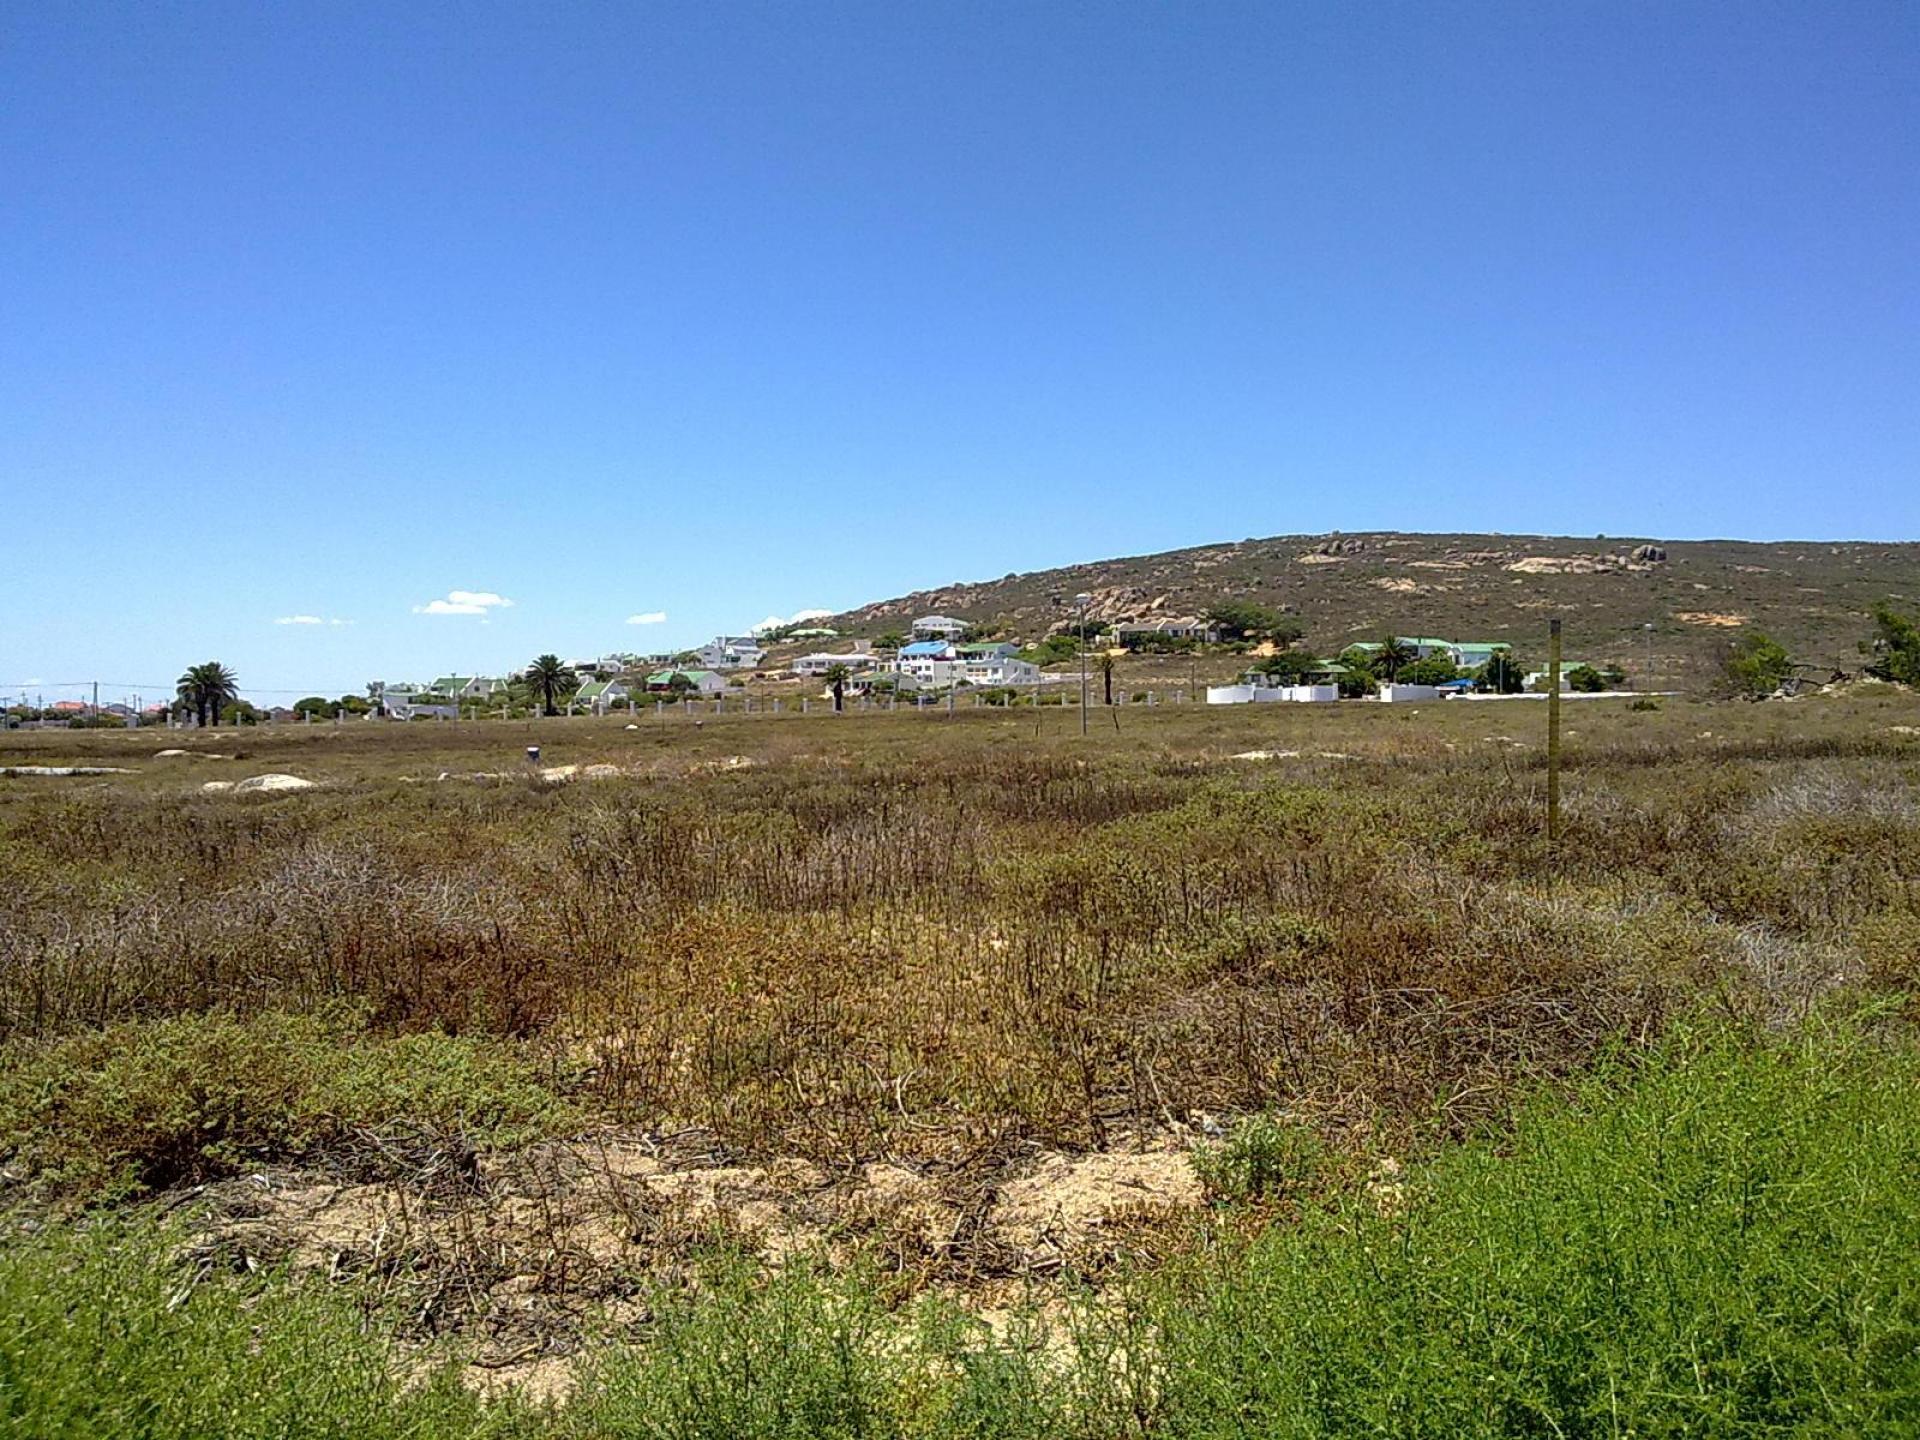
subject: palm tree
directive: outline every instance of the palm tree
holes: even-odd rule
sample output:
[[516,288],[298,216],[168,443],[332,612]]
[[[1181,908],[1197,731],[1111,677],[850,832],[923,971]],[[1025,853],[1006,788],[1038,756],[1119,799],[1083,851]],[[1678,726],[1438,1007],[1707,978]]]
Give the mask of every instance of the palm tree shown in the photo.
[[1401,665],[1411,663],[1418,658],[1415,648],[1398,637],[1386,635],[1375,653],[1377,669],[1384,669],[1387,678],[1390,682],[1394,680]]
[[550,653],[537,657],[523,674],[531,692],[543,700],[544,714],[548,716],[557,715],[556,694],[573,686],[576,680],[574,673],[556,656]]
[[1115,651],[1108,649],[1102,651],[1099,658],[1099,666],[1103,682],[1105,706],[1113,706],[1113,679],[1116,660]]
[[824,674],[831,690],[835,712],[843,712],[845,686],[852,673],[845,664],[835,663],[827,668]]
[[218,723],[221,709],[238,698],[237,679],[232,672],[215,660],[203,664],[190,666],[177,681],[177,697],[195,715],[199,727],[206,728],[211,723]]

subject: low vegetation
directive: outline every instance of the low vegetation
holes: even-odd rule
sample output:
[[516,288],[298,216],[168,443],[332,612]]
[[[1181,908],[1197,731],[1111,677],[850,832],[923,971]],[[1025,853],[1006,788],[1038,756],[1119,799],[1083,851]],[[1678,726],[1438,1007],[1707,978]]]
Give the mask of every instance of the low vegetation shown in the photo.
[[[5,759],[127,764],[132,775],[7,782],[0,815],[0,1418],[29,1432],[178,1434],[1001,1435],[1903,1433],[1920,1404],[1920,1224],[1913,1197],[1920,969],[1920,706],[1887,685],[1775,705],[1569,705],[1563,841],[1547,846],[1537,703],[1138,710],[1080,737],[1077,716],[1044,710],[789,717],[294,729],[201,742],[239,760],[156,759],[163,736],[67,731],[4,737]],[[1188,1178],[1091,1211],[1042,1193],[1016,1225],[1008,1206],[1043,1170],[1106,1155]],[[200,786],[269,768],[318,780],[313,790],[245,797]],[[548,763],[607,767],[571,784],[513,770],[517,749],[538,742]]]

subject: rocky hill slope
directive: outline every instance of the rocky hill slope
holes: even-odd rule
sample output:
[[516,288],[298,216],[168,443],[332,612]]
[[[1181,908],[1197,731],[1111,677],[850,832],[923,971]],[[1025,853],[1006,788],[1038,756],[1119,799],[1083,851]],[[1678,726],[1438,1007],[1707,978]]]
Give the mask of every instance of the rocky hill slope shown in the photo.
[[871,604],[822,622],[851,635],[871,636],[902,628],[916,616],[934,611],[966,618],[994,632],[1025,639],[1071,623],[1071,596],[1086,591],[1092,616],[1104,620],[1196,614],[1220,600],[1245,599],[1284,609],[1305,626],[1307,644],[1326,653],[1385,633],[1512,642],[1523,657],[1544,654],[1548,618],[1562,618],[1570,656],[1644,664],[1650,623],[1656,663],[1692,673],[1707,667],[1731,634],[1754,628],[1780,639],[1802,661],[1855,669],[1870,607],[1882,599],[1920,609],[1920,543],[1665,541],[1643,538],[1359,533],[1251,539],[943,586]]

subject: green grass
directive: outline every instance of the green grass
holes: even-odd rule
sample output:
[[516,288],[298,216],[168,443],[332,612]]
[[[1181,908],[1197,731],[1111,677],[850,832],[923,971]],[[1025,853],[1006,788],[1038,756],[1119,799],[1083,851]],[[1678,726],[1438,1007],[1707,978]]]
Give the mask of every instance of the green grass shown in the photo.
[[369,1036],[355,1013],[337,1008],[315,1015],[260,1014],[242,1019],[218,1012],[120,1024],[47,1042],[20,1042],[0,1050],[0,1151],[52,1190],[90,1199],[218,1178],[252,1164],[292,1159],[320,1148],[350,1144],[353,1132],[401,1122],[414,1130],[457,1136],[463,1145],[511,1145],[563,1128],[577,1117],[511,1041],[422,1033],[382,1039]]
[[444,1370],[402,1386],[390,1347],[363,1328],[350,1305],[336,1295],[287,1283],[215,1279],[198,1284],[168,1254],[169,1233],[143,1225],[105,1224],[89,1230],[56,1229],[37,1237],[12,1239],[0,1254],[0,1435],[129,1440],[279,1440],[295,1437],[340,1437],[345,1440],[434,1440],[513,1433],[518,1408],[484,1409]]
[[211,1276],[187,1285],[160,1230],[54,1228],[0,1250],[0,1429],[34,1435],[438,1435],[534,1430],[588,1440],[798,1440],[802,1437],[1250,1436],[1899,1436],[1920,1426],[1920,1066],[1911,1044],[1848,1027],[1761,1041],[1730,1031],[1688,1035],[1525,1106],[1512,1129],[1409,1167],[1399,1197],[1361,1186],[1308,1206],[1299,1217],[1064,1308],[994,1334],[948,1305],[888,1312],[870,1275],[793,1265],[777,1275],[716,1263],[696,1283],[657,1294],[644,1343],[599,1350],[567,1407],[538,1417],[519,1407],[483,1411],[442,1377],[401,1387],[392,1354],[360,1322],[347,1295],[291,1281]]

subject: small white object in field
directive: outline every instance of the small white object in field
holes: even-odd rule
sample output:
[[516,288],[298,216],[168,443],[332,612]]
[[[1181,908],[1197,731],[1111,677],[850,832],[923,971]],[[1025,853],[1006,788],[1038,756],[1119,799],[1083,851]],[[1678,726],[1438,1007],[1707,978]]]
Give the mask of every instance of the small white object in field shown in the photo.
[[314,782],[293,775],[281,773],[269,773],[243,779],[232,787],[236,793],[292,791],[314,788]]
[[591,780],[617,778],[623,773],[618,766],[605,763],[595,763],[586,766],[580,771],[582,778]]
[[60,777],[136,773],[132,770],[122,767],[76,766],[49,766],[26,765],[0,767],[0,775],[19,778],[38,777]]
[[543,768],[539,773],[542,780],[550,782],[560,782],[570,780],[579,772],[580,766],[572,764]]
[[220,792],[229,791],[234,788],[234,782],[228,781],[210,781],[202,783],[201,790],[205,792]]
[[634,723],[629,723],[623,728],[628,731],[638,731],[641,727]]

